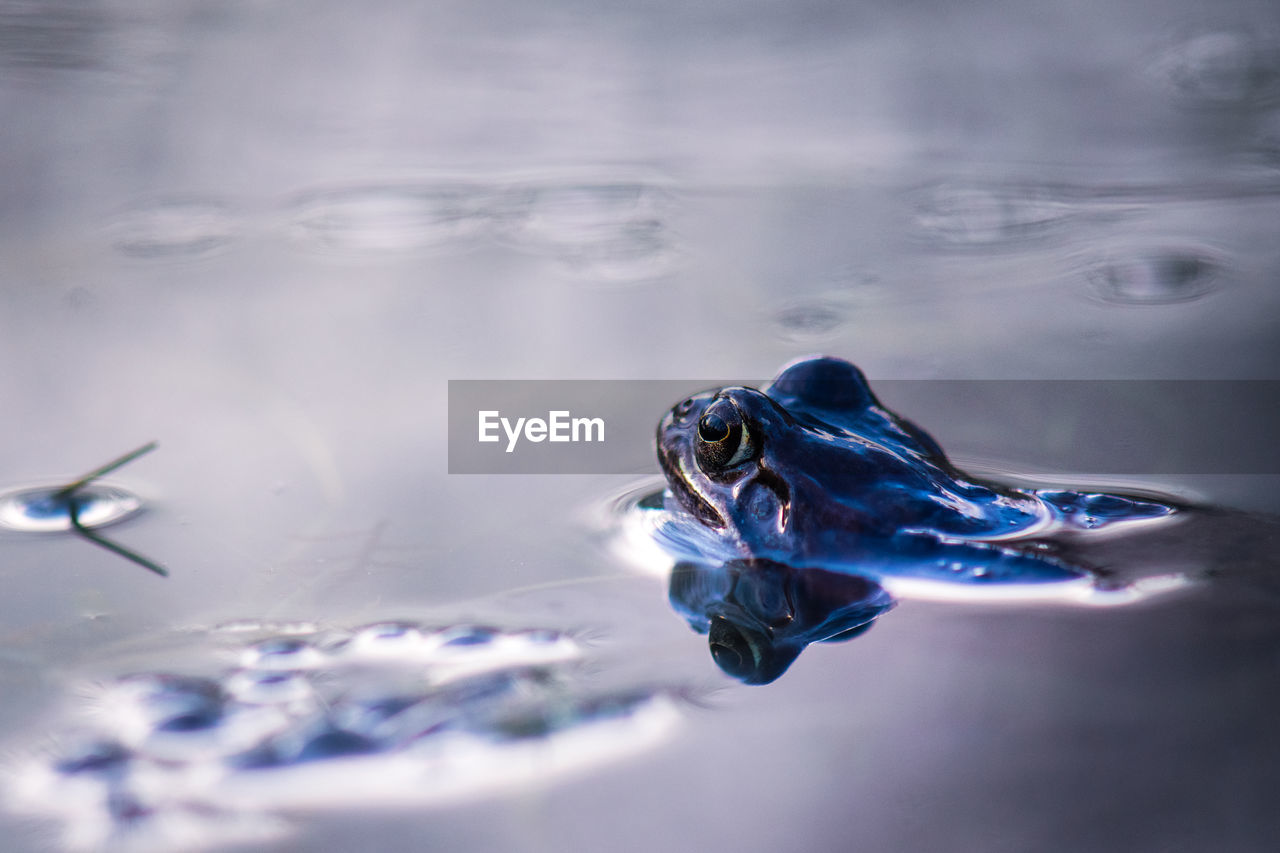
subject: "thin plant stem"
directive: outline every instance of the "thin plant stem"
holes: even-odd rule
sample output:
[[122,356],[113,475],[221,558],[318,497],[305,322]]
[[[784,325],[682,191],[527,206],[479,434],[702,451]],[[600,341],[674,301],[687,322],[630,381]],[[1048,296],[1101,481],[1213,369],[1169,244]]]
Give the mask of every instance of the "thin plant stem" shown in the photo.
[[117,469],[156,448],[158,442],[152,441],[94,470],[61,488],[52,495],[53,500],[67,500],[70,521],[73,530],[83,538],[162,577],[169,577],[169,572],[163,566],[98,534],[80,521],[81,503],[80,490],[93,481]]
[[79,519],[79,500],[74,494],[70,499],[70,517],[73,529],[81,536],[91,542],[115,554],[133,562],[163,577],[169,577],[169,572],[164,567],[153,561],[98,534],[82,524]]
[[89,483],[156,449],[158,442],[152,441],[95,469],[61,488],[51,496],[54,500],[66,498]]

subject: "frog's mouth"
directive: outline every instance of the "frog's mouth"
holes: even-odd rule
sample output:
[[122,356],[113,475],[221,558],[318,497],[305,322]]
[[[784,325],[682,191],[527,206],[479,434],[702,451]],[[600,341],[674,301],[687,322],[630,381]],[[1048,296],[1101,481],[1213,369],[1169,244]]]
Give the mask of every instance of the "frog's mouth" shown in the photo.
[[683,470],[678,454],[669,449],[661,449],[658,454],[660,465],[672,492],[680,503],[703,524],[718,529],[724,529],[727,525],[722,515],[714,508],[710,502],[699,493]]

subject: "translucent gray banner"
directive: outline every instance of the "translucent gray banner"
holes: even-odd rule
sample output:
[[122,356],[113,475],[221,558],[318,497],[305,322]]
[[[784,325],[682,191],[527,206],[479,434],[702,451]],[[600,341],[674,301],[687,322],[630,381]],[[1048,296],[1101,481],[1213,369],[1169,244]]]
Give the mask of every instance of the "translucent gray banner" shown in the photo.
[[[1091,474],[1280,474],[1280,380],[871,380],[873,389],[887,407],[931,433],[950,455],[1005,462],[1019,468]],[[740,382],[681,380],[449,380],[448,447],[450,474],[604,474],[657,472],[653,446],[656,423],[666,410],[693,392],[732,384],[763,385],[760,381]]]

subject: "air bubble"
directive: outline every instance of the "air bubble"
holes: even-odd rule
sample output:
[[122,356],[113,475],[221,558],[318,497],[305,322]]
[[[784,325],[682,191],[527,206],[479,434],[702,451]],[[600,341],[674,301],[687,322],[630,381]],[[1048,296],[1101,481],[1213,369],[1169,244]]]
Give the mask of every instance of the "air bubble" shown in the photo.
[[303,675],[292,671],[270,670],[243,670],[232,673],[228,678],[226,684],[228,692],[241,702],[252,704],[285,704],[299,702],[313,698],[313,690],[311,684]]
[[565,637],[559,632],[548,629],[543,629],[535,628],[515,632],[513,636],[536,645],[549,645],[557,642]]
[[54,764],[54,768],[57,772],[68,775],[108,773],[116,770],[126,764],[132,756],[128,749],[116,741],[95,739],[66,750]]
[[442,646],[451,647],[461,647],[487,645],[495,640],[502,633],[496,628],[487,626],[461,625],[446,629],[439,634],[439,639]]
[[[23,488],[0,493],[0,527],[23,532],[59,532],[71,530],[71,497],[61,493],[63,486],[46,486]],[[125,489],[103,484],[90,484],[78,488],[74,494],[79,524],[87,528],[98,528],[121,521],[139,512],[143,506],[142,499]]]
[[242,665],[247,668],[256,668],[270,670],[290,670],[314,668],[324,660],[325,656],[305,640],[295,637],[277,637],[261,641],[249,647],[242,656]]
[[310,738],[297,753],[295,759],[298,763],[373,753],[380,749],[377,742],[360,734],[335,728],[323,731]]
[[369,654],[400,654],[419,650],[423,643],[423,635],[419,626],[405,622],[386,622],[371,625],[358,629],[344,648],[344,653]]
[[103,698],[102,707],[109,717],[116,720],[120,736],[137,747],[158,734],[164,736],[203,732],[216,728],[221,722],[227,697],[216,681],[200,677],[155,673],[132,676],[119,680]]

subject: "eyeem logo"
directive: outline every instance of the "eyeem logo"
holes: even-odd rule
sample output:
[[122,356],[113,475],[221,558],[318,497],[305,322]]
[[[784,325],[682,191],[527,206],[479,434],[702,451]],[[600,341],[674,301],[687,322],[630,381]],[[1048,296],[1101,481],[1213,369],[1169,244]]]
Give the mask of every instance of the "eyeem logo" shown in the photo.
[[527,441],[538,443],[543,441],[560,442],[603,442],[605,438],[605,423],[603,418],[572,417],[570,410],[549,410],[547,419],[519,417],[513,423],[498,410],[484,410],[478,412],[478,441],[483,442],[500,442],[499,425],[507,440],[505,452],[512,454],[522,435]]
[[687,395],[689,382],[664,380],[448,380],[448,471],[453,474],[646,474],[654,468],[653,437],[658,418],[673,400]]

